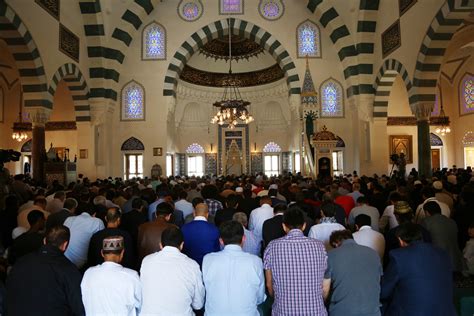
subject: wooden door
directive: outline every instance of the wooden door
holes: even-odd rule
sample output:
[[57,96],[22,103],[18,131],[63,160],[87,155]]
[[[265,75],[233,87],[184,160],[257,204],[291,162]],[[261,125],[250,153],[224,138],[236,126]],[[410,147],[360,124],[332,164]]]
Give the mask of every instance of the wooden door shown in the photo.
[[440,169],[440,149],[431,149],[431,157],[432,169],[436,170]]

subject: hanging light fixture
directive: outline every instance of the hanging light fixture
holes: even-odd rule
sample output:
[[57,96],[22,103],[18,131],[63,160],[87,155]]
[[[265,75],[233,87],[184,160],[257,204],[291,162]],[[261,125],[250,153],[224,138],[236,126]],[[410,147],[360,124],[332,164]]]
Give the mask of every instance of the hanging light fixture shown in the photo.
[[230,19],[228,19],[229,31],[229,77],[225,84],[224,92],[220,101],[216,101],[213,106],[219,109],[211,120],[211,124],[217,124],[221,125],[227,124],[230,129],[235,128],[239,123],[243,124],[247,124],[253,121],[254,119],[247,109],[247,106],[251,104],[249,101],[244,101],[241,96],[238,86],[238,82],[232,77],[232,63],[231,40],[231,36]]
[[27,131],[29,130],[28,125],[27,123],[23,122],[22,103],[23,105],[23,92],[21,89],[20,91],[19,116],[18,121],[14,122],[12,129],[13,130],[12,135],[12,139],[17,140],[15,141],[21,142],[27,139],[28,137]]
[[450,122],[449,121],[449,117],[446,116],[444,110],[442,103],[441,106],[440,112],[438,116],[437,123],[441,126],[438,126],[436,130],[435,130],[437,134],[441,134],[439,135],[444,136],[447,134],[451,132],[451,130],[449,126]]

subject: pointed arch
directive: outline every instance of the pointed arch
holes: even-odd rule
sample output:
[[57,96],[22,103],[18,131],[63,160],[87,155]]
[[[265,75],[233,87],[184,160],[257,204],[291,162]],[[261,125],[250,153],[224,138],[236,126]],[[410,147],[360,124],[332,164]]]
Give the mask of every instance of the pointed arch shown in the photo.
[[474,6],[469,1],[459,0],[445,0],[432,21],[421,44],[417,59],[414,75],[413,82],[414,93],[410,96],[410,105],[420,102],[435,102],[437,82],[440,74],[441,66],[445,52],[453,36],[459,27],[474,9]]
[[145,150],[144,144],[138,139],[134,137],[131,137],[122,143],[121,150],[124,151],[141,151]]
[[306,58],[304,57],[313,58],[321,58],[322,54],[320,32],[319,27],[314,23],[308,19],[299,24],[296,31],[297,45],[297,52],[298,58]]
[[412,84],[407,71],[401,62],[395,59],[387,59],[380,68],[374,84],[374,90],[376,94],[375,96],[373,110],[373,117],[387,117],[388,109],[388,103],[392,86],[398,74],[401,76],[405,84],[409,98],[410,98],[413,92]]
[[50,95],[47,91],[47,81],[43,64],[39,51],[32,36],[27,27],[13,9],[4,1],[0,1],[0,38],[4,39],[7,44],[12,50],[12,54],[17,64],[23,93],[24,107],[41,107],[51,109],[52,105],[52,100]]
[[76,64],[70,63],[66,63],[58,68],[51,81],[48,91],[51,96],[51,99],[53,99],[60,81],[64,80],[72,96],[75,110],[76,121],[91,121],[89,98],[89,89],[82,73]]
[[271,141],[264,146],[262,151],[265,153],[280,153],[282,151],[280,146],[276,143],[272,141]]
[[121,94],[121,120],[126,121],[136,121],[145,120],[145,90],[143,86],[135,80],[131,80],[122,87]]
[[221,19],[206,26],[191,35],[178,49],[171,60],[164,81],[164,85],[163,96],[176,96],[176,88],[179,76],[184,67],[194,53],[195,53],[208,42],[223,35],[231,29],[234,34],[241,36],[254,41],[266,49],[276,60],[285,73],[286,81],[288,86],[289,94],[300,94],[300,88],[299,77],[294,63],[289,54],[275,36],[263,29],[253,23],[235,18],[230,18],[230,26],[227,19]]
[[142,33],[142,60],[165,60],[166,58],[167,43],[166,30],[164,26],[157,22],[153,21],[143,28]]
[[320,113],[321,117],[332,118],[339,118],[344,117],[344,95],[343,88],[341,83],[335,79],[331,77],[323,82],[320,87],[320,95],[321,99],[320,106]]
[[197,143],[193,143],[189,145],[186,150],[186,153],[191,154],[201,154],[205,153],[203,146]]

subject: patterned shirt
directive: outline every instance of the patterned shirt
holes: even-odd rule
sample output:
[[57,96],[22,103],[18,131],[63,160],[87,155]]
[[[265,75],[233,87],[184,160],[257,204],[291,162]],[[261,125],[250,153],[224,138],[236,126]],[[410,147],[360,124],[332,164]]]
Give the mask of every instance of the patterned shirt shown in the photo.
[[265,250],[264,257],[264,270],[271,270],[275,298],[272,310],[272,316],[317,315],[326,316],[327,312],[324,305],[322,289],[322,284],[325,271],[327,267],[327,254],[323,243],[317,240],[305,237],[300,229],[292,229],[286,236],[272,241]]
[[221,202],[217,200],[213,199],[206,199],[205,202],[208,205],[209,215],[214,216],[216,215],[216,212],[223,209],[223,206]]

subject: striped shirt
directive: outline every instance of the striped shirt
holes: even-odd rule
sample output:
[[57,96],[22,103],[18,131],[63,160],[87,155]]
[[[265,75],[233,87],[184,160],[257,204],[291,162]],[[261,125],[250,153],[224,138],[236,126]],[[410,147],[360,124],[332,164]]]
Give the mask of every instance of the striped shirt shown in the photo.
[[298,229],[293,229],[284,237],[271,241],[264,253],[264,270],[271,270],[275,298],[272,310],[272,316],[316,315],[326,316],[327,312],[324,305],[322,289],[322,284],[325,271],[327,267],[327,255],[323,242],[309,238],[304,236],[302,231]]

